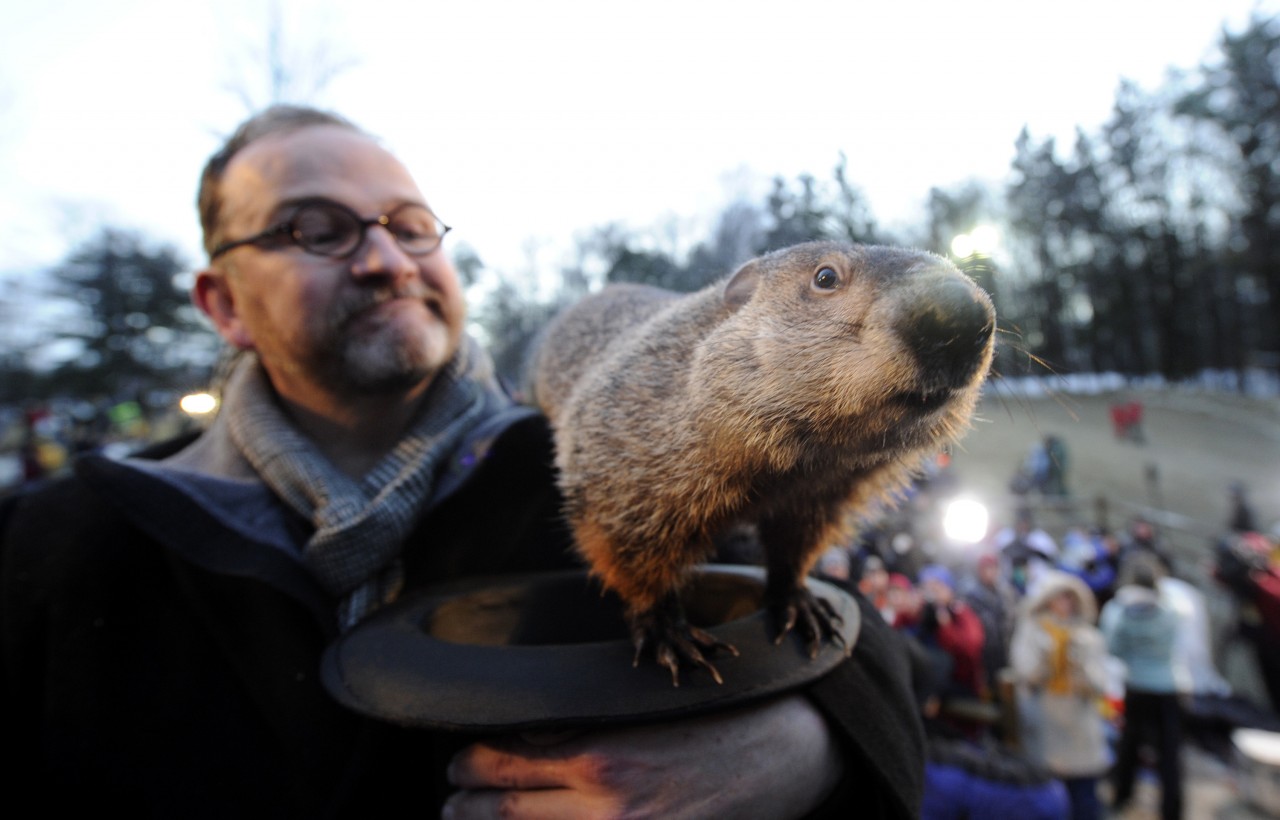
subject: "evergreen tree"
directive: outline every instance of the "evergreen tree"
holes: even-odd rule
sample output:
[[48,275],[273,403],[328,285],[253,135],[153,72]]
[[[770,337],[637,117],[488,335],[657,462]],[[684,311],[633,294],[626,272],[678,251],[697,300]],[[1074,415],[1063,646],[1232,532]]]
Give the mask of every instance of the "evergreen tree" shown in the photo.
[[148,388],[186,386],[211,363],[217,347],[216,337],[201,320],[178,276],[188,268],[171,247],[150,248],[138,234],[106,228],[79,248],[52,271],[54,294],[78,309],[55,330],[52,338],[77,352],[50,377],[53,391],[80,396],[131,397]]

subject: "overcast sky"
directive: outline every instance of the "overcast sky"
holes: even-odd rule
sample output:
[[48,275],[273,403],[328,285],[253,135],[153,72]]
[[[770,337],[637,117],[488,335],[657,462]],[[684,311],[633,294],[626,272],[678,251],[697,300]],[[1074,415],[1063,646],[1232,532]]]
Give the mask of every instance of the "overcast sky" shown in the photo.
[[[281,1],[285,51],[298,66],[341,69],[313,102],[342,112],[384,139],[414,172],[433,206],[491,266],[519,271],[531,240],[549,255],[569,246],[576,232],[615,220],[640,229],[678,218],[707,218],[737,196],[756,197],[765,179],[808,172],[825,178],[843,150],[878,219],[891,226],[917,221],[927,190],[973,178],[997,182],[1005,177],[1020,128],[1068,142],[1076,125],[1094,130],[1107,116],[1121,77],[1156,88],[1170,66],[1192,68],[1210,56],[1224,22],[1238,31],[1254,6],[1274,15],[1280,1],[1077,0],[1071,4],[994,0],[967,2],[665,2],[417,2],[393,0],[370,4]],[[193,202],[197,176],[204,159],[247,113],[245,92],[263,102],[268,3],[241,0],[47,0],[37,3],[0,0],[0,271],[35,270],[55,262],[105,221],[176,244],[194,267],[202,262]]]

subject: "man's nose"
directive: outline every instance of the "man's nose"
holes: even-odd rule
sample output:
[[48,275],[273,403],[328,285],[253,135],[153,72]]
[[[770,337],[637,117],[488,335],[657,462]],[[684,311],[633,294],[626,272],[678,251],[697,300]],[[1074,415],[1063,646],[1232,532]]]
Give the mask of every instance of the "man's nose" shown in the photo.
[[388,276],[396,278],[418,274],[418,265],[414,257],[405,252],[393,235],[384,225],[373,225],[368,230],[364,240],[353,256],[352,272],[356,277],[373,276]]

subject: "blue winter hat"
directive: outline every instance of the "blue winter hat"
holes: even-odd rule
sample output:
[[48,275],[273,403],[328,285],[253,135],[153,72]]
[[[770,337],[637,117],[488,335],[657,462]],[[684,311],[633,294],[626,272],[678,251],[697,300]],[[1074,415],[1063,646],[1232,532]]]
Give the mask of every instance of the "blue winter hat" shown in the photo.
[[931,564],[922,568],[919,573],[918,581],[921,585],[930,580],[941,582],[949,588],[954,588],[954,582],[952,574],[949,569],[940,564]]

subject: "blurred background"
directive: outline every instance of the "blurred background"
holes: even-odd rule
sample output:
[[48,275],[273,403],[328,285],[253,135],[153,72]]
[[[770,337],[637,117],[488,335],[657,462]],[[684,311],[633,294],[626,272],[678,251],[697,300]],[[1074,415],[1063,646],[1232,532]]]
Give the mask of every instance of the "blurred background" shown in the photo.
[[[201,163],[245,115],[275,101],[303,102],[340,111],[381,137],[414,170],[435,209],[456,229],[448,245],[467,284],[474,333],[486,341],[513,387],[530,338],[553,311],[606,281],[642,280],[686,291],[701,286],[763,250],[820,237],[923,246],[954,259],[994,295],[1004,333],[996,369],[1010,394],[1025,392],[1024,380],[1064,393],[1082,373],[1106,389],[1191,385],[1237,395],[1273,398],[1280,390],[1280,4],[1227,0],[1169,11],[1161,2],[1083,2],[1051,9],[1010,2],[870,4],[635,3],[385,2],[373,13],[335,2],[189,2],[56,0],[38,5],[4,1],[0,77],[0,485],[59,468],[77,450],[128,447],[191,424],[203,408],[181,397],[207,386],[219,343],[185,296],[193,272],[203,263],[193,201]],[[1274,488],[1255,493],[1255,503],[1275,504]]]

